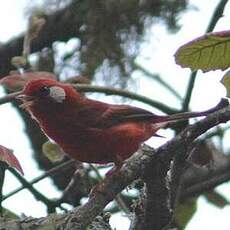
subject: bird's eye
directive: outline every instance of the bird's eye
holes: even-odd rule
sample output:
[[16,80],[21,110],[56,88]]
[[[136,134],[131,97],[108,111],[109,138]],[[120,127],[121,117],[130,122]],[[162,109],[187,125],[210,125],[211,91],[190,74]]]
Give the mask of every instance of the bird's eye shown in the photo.
[[50,88],[46,86],[45,86],[41,88],[40,87],[39,93],[43,96],[49,96],[50,92]]

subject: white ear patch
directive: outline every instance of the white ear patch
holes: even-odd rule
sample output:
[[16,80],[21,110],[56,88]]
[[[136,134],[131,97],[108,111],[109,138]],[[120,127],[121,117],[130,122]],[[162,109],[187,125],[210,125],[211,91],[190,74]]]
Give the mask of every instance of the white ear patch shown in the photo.
[[56,102],[61,103],[66,99],[66,94],[64,89],[60,87],[56,86],[54,86],[50,87],[50,89],[49,96],[53,98]]

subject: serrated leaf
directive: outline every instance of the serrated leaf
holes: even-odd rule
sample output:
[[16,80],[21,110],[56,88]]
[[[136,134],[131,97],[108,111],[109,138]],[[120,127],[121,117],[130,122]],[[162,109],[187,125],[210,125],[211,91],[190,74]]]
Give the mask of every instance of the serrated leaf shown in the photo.
[[179,226],[179,229],[185,229],[186,226],[189,222],[195,213],[197,209],[197,198],[195,197],[196,198],[191,198],[177,204],[177,206],[175,210],[175,216],[174,216],[176,224]]
[[221,208],[226,207],[224,206],[229,205],[229,201],[221,194],[215,191],[211,191],[204,194],[205,197],[208,201],[209,202],[218,207]]
[[226,97],[229,97],[230,99],[230,71],[227,71],[224,75],[220,82],[225,86],[226,90],[227,94],[226,92]]
[[42,147],[42,150],[45,156],[52,162],[57,162],[62,160],[64,156],[63,152],[59,146],[55,143],[53,143],[49,141],[48,141],[44,143]]
[[0,161],[4,162],[11,167],[15,168],[16,169],[23,175],[24,175],[24,173],[20,164],[18,160],[13,153],[13,151],[1,145],[0,146]]
[[177,64],[184,68],[188,67],[192,70],[201,70],[205,72],[207,71],[220,69],[223,70],[227,69],[230,65],[230,30],[225,31],[209,33],[195,39],[180,47],[175,54],[175,60]]

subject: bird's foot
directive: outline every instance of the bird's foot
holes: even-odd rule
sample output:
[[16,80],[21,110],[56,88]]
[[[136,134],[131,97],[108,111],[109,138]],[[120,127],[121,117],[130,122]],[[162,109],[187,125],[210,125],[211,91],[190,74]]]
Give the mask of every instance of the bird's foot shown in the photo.
[[106,174],[106,177],[109,177],[115,174],[119,171],[121,167],[115,165],[115,166],[110,169]]

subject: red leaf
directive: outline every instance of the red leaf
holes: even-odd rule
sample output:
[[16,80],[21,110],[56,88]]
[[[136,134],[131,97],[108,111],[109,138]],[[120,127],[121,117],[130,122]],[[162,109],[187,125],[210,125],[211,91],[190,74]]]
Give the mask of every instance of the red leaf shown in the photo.
[[0,161],[2,161],[6,163],[7,163],[7,165],[16,169],[23,175],[24,175],[24,173],[20,164],[18,160],[13,153],[13,151],[1,145],[0,146]]
[[52,79],[56,79],[56,76],[53,74],[48,72],[42,71],[32,72],[28,72],[21,74],[16,71],[11,71],[9,75],[7,76],[6,76],[0,80],[0,84],[4,85],[8,90],[13,91],[17,91],[22,90],[22,89],[27,82],[31,80],[43,78]]

